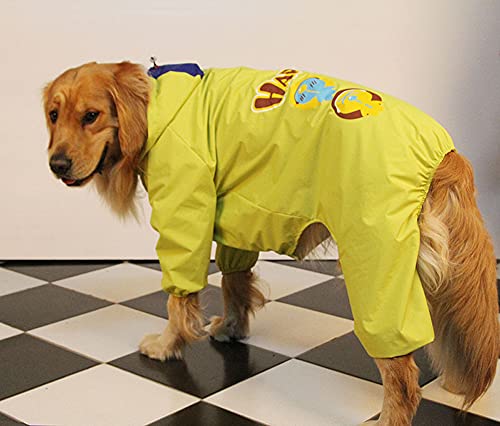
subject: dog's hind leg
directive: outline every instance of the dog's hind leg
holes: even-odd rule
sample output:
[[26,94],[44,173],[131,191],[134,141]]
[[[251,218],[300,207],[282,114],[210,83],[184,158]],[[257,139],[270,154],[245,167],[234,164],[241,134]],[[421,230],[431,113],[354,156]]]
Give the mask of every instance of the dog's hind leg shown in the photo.
[[250,270],[255,264],[258,258],[258,252],[252,252],[234,249],[227,246],[217,245],[216,261],[223,274],[222,279],[222,288],[224,300],[224,317],[212,317],[209,333],[215,340],[222,341],[239,340],[248,336],[249,330],[249,316],[265,305],[266,299],[256,285],[256,277]]
[[384,397],[382,411],[379,420],[375,423],[380,426],[407,426],[411,425],[411,420],[415,414],[421,398],[421,392],[418,381],[419,375],[419,370],[414,361],[412,353],[404,356],[384,359],[380,358],[375,360],[380,372],[383,381],[384,391]]
[[445,158],[436,172],[419,220],[421,233],[421,246],[417,266],[430,307],[436,336],[434,343],[427,348],[434,367],[442,376],[442,384],[447,390],[464,395],[464,405],[466,409],[487,390],[494,378],[500,349],[498,314],[498,300],[496,282],[496,262],[492,244],[476,204],[472,168],[465,158],[452,151]]

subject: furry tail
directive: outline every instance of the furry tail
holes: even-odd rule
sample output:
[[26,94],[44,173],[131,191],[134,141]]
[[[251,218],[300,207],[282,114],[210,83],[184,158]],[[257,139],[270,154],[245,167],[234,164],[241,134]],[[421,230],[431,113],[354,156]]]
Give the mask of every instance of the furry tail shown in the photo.
[[421,245],[417,267],[429,302],[435,330],[436,338],[429,351],[434,367],[442,376],[443,386],[450,391],[464,395],[463,409],[467,410],[490,386],[495,376],[500,349],[499,311],[496,281],[496,261],[491,241],[476,203],[472,169],[467,159],[452,151],[445,158],[436,172],[420,217]]

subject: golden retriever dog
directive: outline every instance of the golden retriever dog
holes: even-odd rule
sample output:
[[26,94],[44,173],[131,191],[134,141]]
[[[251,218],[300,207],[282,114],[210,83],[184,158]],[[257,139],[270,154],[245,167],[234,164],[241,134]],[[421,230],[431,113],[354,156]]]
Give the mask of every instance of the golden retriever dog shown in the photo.
[[[486,392],[495,377],[500,345],[496,275],[496,262],[492,244],[477,206],[472,167],[464,157],[454,151],[446,155],[435,173],[418,221],[420,232],[420,248],[417,267],[429,307],[436,338],[427,348],[433,366],[441,378],[443,387],[452,392],[463,395],[465,411]],[[122,217],[135,212],[134,198],[141,172],[141,158],[148,135],[147,109],[150,98],[151,82],[142,66],[126,62],[116,64],[87,64],[67,71],[46,86],[43,94],[45,113],[50,136],[48,151],[50,167],[54,174],[69,187],[80,187],[92,182],[113,211]],[[419,372],[411,353],[403,356],[374,359],[383,379],[384,399],[379,425],[410,425],[421,397],[418,381]],[[163,334],[146,336],[140,346],[142,353],[156,359],[180,357],[183,346],[205,335],[197,293],[185,297],[170,295],[167,306],[170,323]],[[265,304],[265,298],[257,288],[254,274],[249,270],[223,274],[222,285],[225,308],[224,318],[213,319],[209,332],[215,339],[241,338],[248,335],[249,316]],[[313,224],[301,235],[295,254],[301,259],[330,236],[326,228],[319,224]]]

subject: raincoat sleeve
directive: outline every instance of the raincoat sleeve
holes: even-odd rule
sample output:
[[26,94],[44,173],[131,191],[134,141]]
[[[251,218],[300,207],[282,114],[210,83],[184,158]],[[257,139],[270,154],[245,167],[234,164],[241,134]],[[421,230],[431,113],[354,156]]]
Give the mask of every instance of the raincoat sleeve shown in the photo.
[[242,250],[226,246],[218,242],[216,252],[216,264],[217,266],[223,274],[238,272],[248,271],[255,266],[259,256],[259,252]]
[[216,195],[212,171],[202,158],[196,153],[179,137],[168,135],[168,141],[160,141],[160,148],[151,153],[147,173],[147,187],[152,208],[151,225],[160,234],[156,249],[163,273],[162,286],[164,290],[174,295],[183,297],[200,290],[206,286],[214,224],[216,204]]

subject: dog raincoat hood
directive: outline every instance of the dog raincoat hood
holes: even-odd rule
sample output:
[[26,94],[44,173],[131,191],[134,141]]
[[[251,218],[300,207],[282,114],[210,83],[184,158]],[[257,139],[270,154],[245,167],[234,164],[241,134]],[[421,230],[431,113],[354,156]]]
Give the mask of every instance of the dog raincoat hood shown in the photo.
[[271,250],[293,256],[300,234],[309,225],[319,221],[328,228],[337,243],[355,322],[355,331],[370,356],[384,358],[406,354],[432,341],[434,336],[428,307],[416,268],[420,238],[417,220],[435,170],[453,145],[446,131],[432,119],[417,109],[395,98],[346,81],[291,69],[280,71],[258,71],[246,68],[214,69],[196,72],[178,66],[155,75],[148,113],[148,140],[145,154],[143,180],[147,188],[152,209],[151,224],[159,233],[157,249],[163,273],[163,289],[180,297],[201,290],[206,284],[212,240],[223,246],[254,252]]

